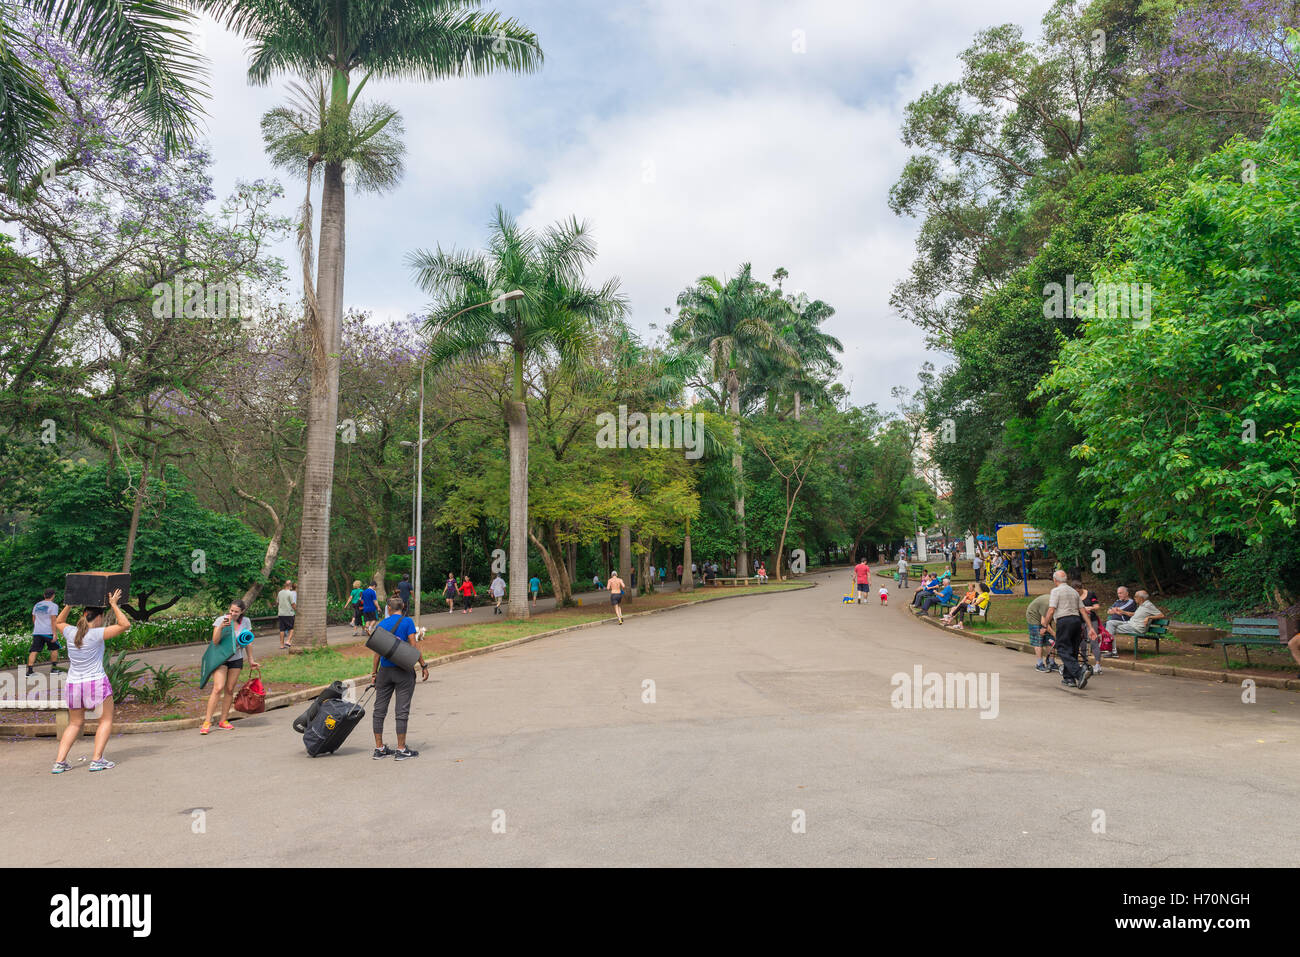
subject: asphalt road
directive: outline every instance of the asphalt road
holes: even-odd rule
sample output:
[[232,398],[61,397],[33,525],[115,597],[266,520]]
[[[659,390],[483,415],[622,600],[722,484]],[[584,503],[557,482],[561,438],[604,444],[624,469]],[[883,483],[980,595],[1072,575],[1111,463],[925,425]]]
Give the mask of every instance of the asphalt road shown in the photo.
[[[904,607],[842,605],[842,574],[818,589],[710,603],[559,636],[436,669],[414,697],[410,742],[422,756],[402,763],[370,759],[369,716],[338,755],[310,760],[290,727],[295,708],[245,720],[229,733],[178,732],[115,737],[106,755],[119,763],[109,772],[50,775],[53,741],[0,742],[0,865],[744,865],[1290,865],[1300,864],[1300,694],[1264,689],[1247,705],[1238,686],[1110,670],[1078,693],[1033,670],[1031,657],[940,632],[910,619]],[[892,676],[926,672],[998,675],[996,718],[982,718],[980,708],[895,708]],[[73,748],[72,761],[91,750],[88,737]]]

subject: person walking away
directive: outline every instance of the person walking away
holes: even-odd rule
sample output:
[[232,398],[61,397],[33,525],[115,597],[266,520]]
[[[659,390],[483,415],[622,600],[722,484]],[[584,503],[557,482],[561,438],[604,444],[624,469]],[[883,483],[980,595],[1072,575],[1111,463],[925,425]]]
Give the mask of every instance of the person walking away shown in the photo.
[[889,590],[883,583],[879,590],[879,598],[881,606],[887,606]]
[[1085,625],[1090,636],[1094,633],[1090,622],[1085,620],[1079,593],[1080,583],[1070,583],[1064,570],[1057,570],[1053,575],[1055,586],[1049,594],[1049,605],[1043,624],[1055,624],[1056,650],[1062,673],[1062,686],[1067,687],[1076,687],[1081,690],[1085,688],[1089,677],[1088,669],[1081,667],[1078,659],[1080,642]]
[[458,587],[453,574],[449,573],[448,578],[444,586],[444,597],[447,602],[449,613],[454,613],[454,606],[458,593]]
[[611,575],[608,581],[607,586],[611,603],[616,613],[619,625],[623,625],[623,617],[621,607],[624,590],[624,583],[615,571]]
[[398,594],[403,604],[403,609],[409,609],[412,607],[411,602],[412,586],[409,573],[405,573],[398,585]]
[[[1045,593],[1035,597],[1026,608],[1026,619],[1028,634],[1037,659],[1035,669],[1040,672],[1047,673],[1060,670],[1053,657],[1053,646],[1052,633],[1046,621],[1046,616],[1050,600],[1050,594]],[[1044,649],[1046,649],[1046,661],[1044,661]]]
[[362,592],[362,600],[363,628],[368,634],[373,633],[373,627],[378,619],[378,595],[373,586],[368,584]]
[[114,624],[106,621],[103,607],[84,607],[76,627],[66,623],[70,608],[66,607],[60,612],[54,625],[67,641],[69,667],[65,693],[69,711],[69,723],[60,740],[52,773],[61,773],[71,769],[67,757],[74,743],[83,734],[86,711],[103,707],[97,725],[89,771],[94,772],[114,768],[116,763],[103,758],[103,753],[112,732],[113,710],[113,690],[102,666],[106,642],[129,630],[131,623],[120,607],[121,589],[109,595],[109,606],[114,614]]
[[977,582],[981,580],[981,572],[983,568],[983,560],[978,549],[972,559],[972,566],[974,577]]
[[43,599],[35,604],[32,610],[33,628],[25,676],[33,676],[37,655],[48,648],[50,655],[50,674],[63,671],[58,667],[59,645],[54,633],[54,621],[60,614],[59,606],[52,600],[55,594],[55,588],[46,588]]
[[506,592],[506,583],[498,572],[490,584],[490,593],[494,600],[494,614],[502,614],[501,604]]
[[364,623],[363,618],[363,605],[362,596],[363,592],[360,580],[353,580],[350,596],[350,605],[353,611],[353,637],[357,636]]
[[900,557],[898,561],[897,567],[900,585],[904,590],[909,588],[908,578],[909,572],[909,565],[905,557]]
[[[245,647],[235,642],[233,655],[212,672],[213,687],[207,702],[204,721],[200,728],[200,734],[207,735],[211,730],[211,722],[218,700],[222,700],[221,715],[217,728],[224,731],[235,730],[228,719],[235,693],[235,687],[246,656]],[[252,631],[251,621],[245,616],[246,605],[241,599],[235,599],[229,606],[227,613],[214,619],[211,642],[215,645],[220,643],[227,628],[232,629],[235,636],[244,631]],[[252,645],[247,647],[247,658],[250,669],[259,667],[252,654]]]
[[[372,726],[376,744],[371,758],[378,760],[392,755],[398,762],[418,757],[419,752],[408,747],[406,742],[411,702],[415,685],[415,671],[402,668],[375,652],[372,662],[372,682],[375,692]],[[387,600],[387,616],[377,625],[408,644],[417,633],[415,623],[404,615],[405,605],[400,596],[394,595]],[[395,726],[398,748],[394,750],[385,746],[383,732],[390,702],[395,697]],[[421,671],[423,681],[427,682],[429,675],[427,664],[422,655],[418,665]]]
[[870,576],[870,569],[864,559],[860,559],[855,566],[854,570],[856,582],[856,602],[860,604],[866,597],[869,604]]
[[[1081,591],[1081,605],[1085,614],[1090,622],[1093,636],[1089,643],[1093,661],[1091,671],[1094,676],[1102,673],[1101,664],[1101,641],[1100,634],[1101,624],[1098,613],[1100,608],[1100,602],[1095,593],[1083,587]],[[1085,667],[1087,666],[1085,653]]]
[[292,587],[292,581],[287,580],[277,595],[278,613],[278,621],[280,636],[280,646],[282,650],[292,647],[292,642],[296,613],[296,604]]
[[529,582],[529,589],[532,609],[535,609],[540,589],[540,579],[536,576],[532,576]]
[[469,576],[465,575],[459,589],[461,597],[462,610],[463,614],[469,614],[472,609],[473,598],[477,595]]

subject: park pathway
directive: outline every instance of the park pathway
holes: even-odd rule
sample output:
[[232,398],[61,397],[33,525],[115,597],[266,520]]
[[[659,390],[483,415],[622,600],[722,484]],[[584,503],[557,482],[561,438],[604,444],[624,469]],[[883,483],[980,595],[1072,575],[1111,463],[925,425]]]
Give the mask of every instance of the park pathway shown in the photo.
[[[182,732],[119,736],[111,742],[112,772],[51,775],[52,741],[0,743],[0,860],[9,866],[284,865],[820,865],[1295,866],[1300,863],[1300,695],[1260,687],[1256,703],[1245,703],[1237,686],[1109,670],[1078,693],[1031,669],[1028,656],[939,631],[910,619],[904,605],[842,605],[844,574],[813,576],[823,587],[706,603],[527,643],[439,668],[415,693],[409,739],[422,755],[404,763],[371,760],[369,728],[362,726],[335,756],[309,760],[291,726],[294,708],[249,718],[225,735]],[[975,707],[897,707],[916,671],[982,677],[990,694]]]

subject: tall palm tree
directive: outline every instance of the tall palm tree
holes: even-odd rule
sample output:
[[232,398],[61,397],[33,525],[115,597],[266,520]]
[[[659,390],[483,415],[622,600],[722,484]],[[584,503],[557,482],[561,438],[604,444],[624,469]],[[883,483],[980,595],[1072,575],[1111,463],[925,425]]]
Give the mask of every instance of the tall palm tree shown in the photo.
[[[486,252],[417,251],[408,258],[419,287],[435,299],[425,326],[432,332],[428,363],[434,366],[460,361],[490,361],[508,358],[512,365],[512,389],[503,409],[508,428],[510,473],[508,615],[517,618],[528,618],[528,426],[524,369],[530,355],[546,352],[557,353],[564,364],[574,367],[594,346],[596,324],[623,318],[628,306],[615,278],[596,288],[585,284],[584,269],[596,256],[588,225],[571,218],[539,232],[522,227],[498,205]],[[515,290],[524,292],[522,300],[493,302],[491,308],[468,308]]]
[[46,27],[106,78],[112,94],[131,105],[133,118],[161,138],[168,151],[186,142],[193,132],[197,95],[203,91],[201,58],[192,45],[188,28],[193,17],[177,4],[160,0],[0,0],[0,191],[19,196],[29,191],[40,164],[52,160],[62,168],[76,163],[75,157],[50,156],[57,144],[51,136],[60,108],[31,62],[48,56],[35,40],[16,29],[23,15]]
[[478,0],[186,0],[190,6],[212,15],[251,42],[250,82],[263,85],[279,73],[308,77],[322,72],[329,77],[329,99],[321,162],[323,169],[314,316],[310,331],[314,361],[308,414],[299,562],[299,631],[305,645],[325,643],[329,553],[329,518],[337,435],[339,354],[341,349],[344,280],[346,131],[354,97],[348,92],[352,77],[358,71],[381,80],[402,79],[433,80],[467,74],[480,75],[502,69],[525,73],[539,67],[543,56],[533,33],[515,21],[478,11]]
[[789,308],[772,296],[766,286],[752,277],[751,263],[744,263],[734,278],[724,281],[708,274],[678,296],[679,314],[669,332],[682,349],[707,356],[710,381],[695,383],[712,395],[733,421],[734,508],[739,528],[738,571],[748,570],[748,547],[746,530],[742,451],[740,441],[741,389],[749,368],[770,354],[793,361],[796,355],[792,346],[780,334],[780,323]]

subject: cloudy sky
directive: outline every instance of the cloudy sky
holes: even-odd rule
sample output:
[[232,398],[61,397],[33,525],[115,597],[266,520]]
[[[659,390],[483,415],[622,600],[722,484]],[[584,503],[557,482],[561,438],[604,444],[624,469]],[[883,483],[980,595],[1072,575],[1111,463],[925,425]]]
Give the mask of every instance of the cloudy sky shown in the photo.
[[[564,0],[501,0],[484,6],[519,20],[537,32],[547,61],[539,73],[450,80],[437,84],[369,84],[364,95],[396,105],[406,123],[407,173],[391,194],[350,198],[347,216],[346,303],[388,319],[419,311],[425,303],[404,260],[416,248],[481,246],[493,205],[500,203],[529,224],[542,225],[572,214],[591,223],[600,253],[592,278],[620,277],[639,331],[662,323],[678,292],[703,273],[731,275],[746,260],[764,280],[780,265],[790,272],[785,288],[825,299],[838,309],[826,327],[845,344],[843,377],[857,401],[891,406],[890,387],[911,384],[925,354],[918,331],[889,308],[889,291],[909,266],[916,223],[893,216],[886,197],[907,156],[897,137],[905,104],[925,88],[960,76],[955,57],[981,28],[1006,21],[1034,32],[1049,0]],[[276,175],[264,159],[258,125],[259,116],[285,99],[284,81],[258,88],[247,85],[244,41],[208,22],[202,40],[213,69],[207,121],[219,194],[241,179]],[[300,184],[287,182],[286,215],[302,192]]]

